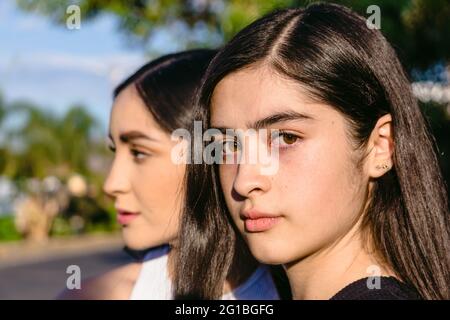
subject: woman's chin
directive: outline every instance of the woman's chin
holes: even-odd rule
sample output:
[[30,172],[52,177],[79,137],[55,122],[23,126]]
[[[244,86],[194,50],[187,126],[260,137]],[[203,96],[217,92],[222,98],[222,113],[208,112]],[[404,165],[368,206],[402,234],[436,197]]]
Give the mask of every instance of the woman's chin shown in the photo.
[[251,252],[255,258],[256,259],[261,263],[271,265],[278,265],[282,264],[286,262],[286,257],[282,254],[284,253],[278,251],[274,248],[263,246],[257,245],[253,246],[249,246]]
[[132,230],[123,230],[122,233],[122,237],[126,246],[130,249],[135,250],[143,250],[158,246],[158,244],[154,242],[143,239],[132,232],[129,232]]

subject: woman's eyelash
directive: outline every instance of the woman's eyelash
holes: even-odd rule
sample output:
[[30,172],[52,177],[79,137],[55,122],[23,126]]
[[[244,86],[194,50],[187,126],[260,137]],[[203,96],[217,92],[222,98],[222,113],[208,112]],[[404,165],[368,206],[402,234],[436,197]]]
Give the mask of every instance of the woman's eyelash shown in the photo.
[[[272,134],[271,140],[271,144],[274,139],[278,138],[282,138],[284,143],[282,144],[279,143],[279,147],[282,148],[288,148],[296,144],[303,138],[298,135],[291,132],[280,130]],[[285,139],[287,138],[288,140]]]
[[[134,148],[131,148],[130,151],[131,155],[137,160],[142,160],[142,158],[148,156],[148,154],[140,151]],[[109,145],[107,146],[110,151],[114,153],[116,152],[116,147],[112,145]]]
[[139,161],[140,160],[144,160],[142,159],[148,156],[148,154],[140,151],[136,149],[130,149],[130,152],[134,159]]
[[[284,146],[285,148],[295,144],[303,138],[298,134],[287,131],[280,130],[276,130],[276,131],[272,133],[269,140],[272,145],[273,140],[277,138],[283,138]],[[230,139],[231,140],[223,140],[219,142],[218,140],[218,142],[224,149],[225,145],[230,146],[231,143],[235,148],[239,149],[241,147],[239,141]]]
[[217,144],[218,148],[223,156],[225,156],[228,154],[236,153],[236,152],[240,151],[241,147],[241,146],[240,142],[235,138],[237,137],[231,137],[233,138],[229,138],[219,139],[214,142]]

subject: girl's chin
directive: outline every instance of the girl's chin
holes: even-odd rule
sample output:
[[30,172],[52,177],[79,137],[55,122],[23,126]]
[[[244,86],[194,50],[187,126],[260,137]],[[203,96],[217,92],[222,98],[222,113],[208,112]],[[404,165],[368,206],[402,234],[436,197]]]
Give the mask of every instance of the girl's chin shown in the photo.
[[249,246],[251,252],[255,258],[257,260],[261,263],[271,265],[278,265],[286,263],[288,261],[285,256],[274,248],[265,247],[257,246],[253,246]]
[[170,241],[165,241],[165,239],[161,239],[160,241],[155,240],[151,241],[151,239],[146,239],[146,237],[143,237],[137,236],[137,231],[132,229],[134,228],[124,228],[122,231],[122,237],[127,248],[138,251],[145,250],[163,245],[164,244],[166,244]]
[[263,264],[270,265],[284,265],[286,261],[286,260],[279,257],[268,256],[264,256],[258,257],[255,256],[256,260]]
[[127,230],[122,232],[122,237],[127,248],[134,250],[143,250],[148,249],[155,246],[153,242],[144,241],[135,235],[129,234],[132,232],[127,232],[131,230]]

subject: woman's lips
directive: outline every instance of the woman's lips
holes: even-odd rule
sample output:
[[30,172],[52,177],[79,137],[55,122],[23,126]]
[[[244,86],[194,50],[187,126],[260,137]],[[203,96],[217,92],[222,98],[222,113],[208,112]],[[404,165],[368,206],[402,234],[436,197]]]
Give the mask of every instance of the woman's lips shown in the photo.
[[252,232],[259,232],[266,231],[270,229],[277,224],[280,218],[281,217],[272,217],[268,218],[248,219],[245,220],[245,227],[247,231]]
[[140,214],[136,212],[132,212],[124,210],[118,209],[117,212],[117,219],[118,223],[122,225],[126,225],[128,224]]
[[276,225],[279,221],[281,217],[259,212],[255,210],[247,210],[249,211],[244,211],[240,218],[244,219],[245,229],[249,232],[261,232],[266,231],[270,229]]

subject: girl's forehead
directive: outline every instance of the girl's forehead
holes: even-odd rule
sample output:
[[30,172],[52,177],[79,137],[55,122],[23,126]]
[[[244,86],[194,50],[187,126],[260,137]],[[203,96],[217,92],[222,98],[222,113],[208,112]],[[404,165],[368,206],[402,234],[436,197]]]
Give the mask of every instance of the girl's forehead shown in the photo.
[[306,103],[312,101],[305,88],[299,83],[285,76],[283,76],[267,67],[260,67],[256,68],[249,68],[237,71],[230,74],[225,77],[218,83],[213,92],[211,100],[211,108],[213,112],[223,107],[227,110],[234,108],[248,110],[253,106],[262,107],[260,106],[269,107],[276,104],[279,107],[297,102]]
[[[325,120],[330,120],[342,117],[335,109],[330,106],[323,103],[313,101],[309,95],[305,93],[305,89],[301,85],[280,76],[275,80],[272,75],[265,80],[258,78],[251,78],[250,71],[245,70],[240,74],[230,75],[229,79],[225,79],[215,90],[211,102],[211,126],[216,127],[252,127],[251,124],[259,123],[265,119],[270,119],[269,123],[275,122],[273,118],[281,118],[278,120],[295,119],[313,119],[317,121]],[[236,75],[236,78],[230,78]]]
[[154,136],[161,138],[165,136],[166,134],[143,101],[139,96],[133,86],[129,86],[122,91],[116,98],[111,111],[110,124],[110,131],[113,135],[116,132],[138,131],[150,133]]

